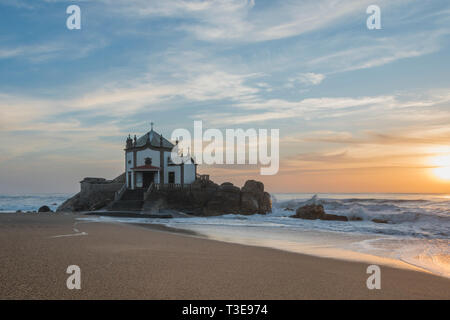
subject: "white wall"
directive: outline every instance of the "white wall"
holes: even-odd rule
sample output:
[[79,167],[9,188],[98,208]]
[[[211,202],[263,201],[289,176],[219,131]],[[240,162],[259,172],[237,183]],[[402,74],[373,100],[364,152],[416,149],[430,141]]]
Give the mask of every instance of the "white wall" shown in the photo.
[[[152,158],[152,165],[157,167],[161,167],[160,160],[160,152],[155,150],[145,149],[136,152],[136,166],[141,166],[145,165],[145,158],[149,157]],[[167,158],[171,155],[170,151],[164,151],[163,163],[164,169],[164,182],[168,184],[168,172],[175,172],[175,183],[181,183],[181,170],[180,166],[168,166]],[[195,164],[184,164],[184,183],[189,184],[194,182],[196,177],[195,174]],[[126,152],[125,160],[126,162],[126,182],[128,186],[128,172],[134,172],[131,170],[134,166],[133,152]],[[137,173],[136,178],[136,187],[142,187],[143,181],[143,177],[141,173]],[[161,178],[158,172],[158,176],[154,179],[160,184]],[[134,182],[133,179],[134,175],[132,173],[131,185],[134,186]]]
[[141,188],[143,185],[143,176],[142,172],[136,172],[136,187]]
[[152,150],[150,149],[147,149],[143,150],[137,151],[137,161],[136,166],[141,166],[145,165],[145,158],[148,158],[146,157],[152,158],[152,165],[158,167],[160,166],[160,152],[158,151]]
[[[133,152],[126,152],[125,159],[125,164],[126,178],[126,182],[127,186],[129,185],[128,176],[128,172],[132,172],[131,169],[133,166]],[[131,181],[131,185],[133,186],[133,181]],[[133,180],[133,177],[131,177],[131,180]]]
[[165,180],[165,183],[168,183],[168,173],[171,172],[175,172],[175,183],[180,184],[181,182],[181,167],[179,166],[168,166],[167,173],[167,180]]
[[184,167],[184,183],[186,184],[190,184],[194,182],[196,177],[195,174],[195,165],[193,164],[185,164]]

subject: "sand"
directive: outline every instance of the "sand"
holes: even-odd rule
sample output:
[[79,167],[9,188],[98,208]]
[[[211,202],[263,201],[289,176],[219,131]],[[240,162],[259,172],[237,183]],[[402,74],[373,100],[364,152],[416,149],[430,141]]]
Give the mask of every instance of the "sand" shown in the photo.
[[[77,222],[77,214],[17,214],[0,214],[0,299],[7,299],[450,299],[450,279],[440,277],[425,273],[381,266],[381,290],[369,290],[366,286],[368,264],[316,257],[266,248],[227,243],[202,238],[191,233],[177,233],[173,230],[162,227],[151,229],[138,225],[105,223]],[[68,265],[78,265],[81,269],[81,290],[69,290],[66,286]]]

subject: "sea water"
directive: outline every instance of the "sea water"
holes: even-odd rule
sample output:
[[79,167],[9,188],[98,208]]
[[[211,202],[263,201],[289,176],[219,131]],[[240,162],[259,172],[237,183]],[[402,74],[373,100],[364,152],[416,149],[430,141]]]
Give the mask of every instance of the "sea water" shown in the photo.
[[4,195],[0,194],[0,213],[5,212],[15,212],[19,210],[23,212],[33,211],[37,211],[41,206],[47,205],[51,210],[55,211],[58,206],[67,199],[72,196],[72,194],[62,193],[58,193],[54,194],[16,194]]

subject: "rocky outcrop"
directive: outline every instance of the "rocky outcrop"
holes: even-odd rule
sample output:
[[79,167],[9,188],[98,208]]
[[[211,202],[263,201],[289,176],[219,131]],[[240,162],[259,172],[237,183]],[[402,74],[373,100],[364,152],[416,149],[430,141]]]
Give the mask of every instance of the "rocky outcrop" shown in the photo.
[[170,209],[182,211],[191,214],[201,216],[214,216],[226,214],[242,214],[246,215],[255,214],[263,214],[271,212],[272,207],[270,194],[264,191],[264,185],[260,182],[252,180],[247,181],[242,189],[229,182],[222,183],[220,186],[211,181],[204,181],[198,180],[193,183],[189,189],[176,191],[166,190],[162,190],[152,193],[144,204],[144,211],[156,212],[159,210]]
[[322,204],[318,204],[312,203],[314,204],[308,204],[298,208],[296,211],[296,214],[290,217],[312,220],[320,219],[321,220],[349,221],[348,220],[347,216],[342,216],[330,214],[325,213],[325,211]]
[[[146,198],[141,207],[143,212],[151,213],[155,214],[168,209],[181,211],[187,213],[200,216],[213,216],[225,214],[263,214],[271,212],[272,207],[270,194],[264,191],[264,183],[253,180],[248,180],[241,189],[229,182],[222,183],[220,186],[209,180],[202,180],[198,179],[190,187],[177,190],[171,189],[161,189],[152,191],[150,194],[146,194]],[[85,178],[81,183],[81,191],[73,197],[65,201],[56,211],[93,211],[105,208],[110,208],[114,200],[115,191],[119,190],[124,183],[124,176],[122,175],[111,181],[99,178]]]

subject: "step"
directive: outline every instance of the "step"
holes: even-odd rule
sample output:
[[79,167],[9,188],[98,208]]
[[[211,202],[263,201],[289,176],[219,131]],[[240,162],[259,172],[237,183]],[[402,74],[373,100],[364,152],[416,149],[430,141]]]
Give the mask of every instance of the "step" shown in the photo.
[[113,204],[109,210],[110,211],[128,210],[131,211],[137,211],[141,210],[144,202],[143,200],[119,200]]
[[142,189],[138,189],[136,190],[126,190],[122,197],[121,196],[121,200],[143,200],[144,194],[144,190]]

